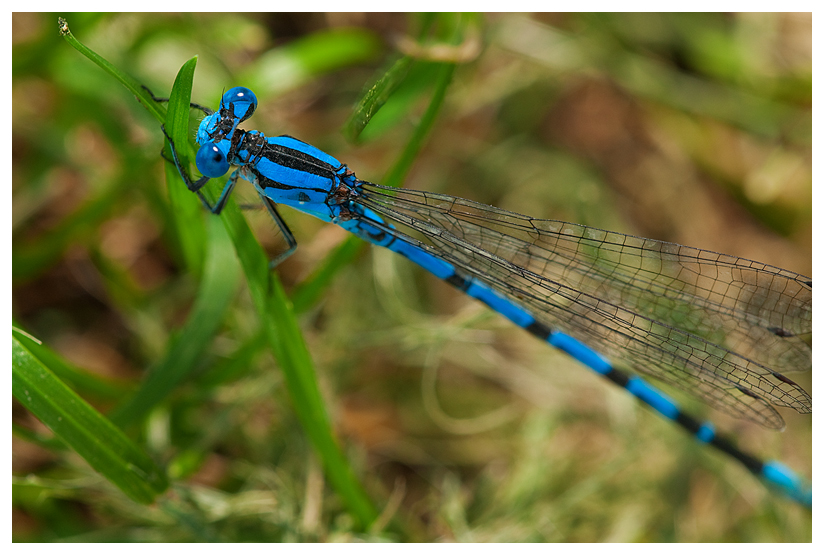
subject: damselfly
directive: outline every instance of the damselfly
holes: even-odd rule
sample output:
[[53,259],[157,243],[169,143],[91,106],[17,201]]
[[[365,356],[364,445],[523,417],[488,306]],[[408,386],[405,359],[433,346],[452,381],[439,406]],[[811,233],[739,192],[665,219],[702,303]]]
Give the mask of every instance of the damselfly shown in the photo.
[[[774,407],[790,407],[801,413],[811,413],[811,396],[783,373],[811,368],[812,279],[787,270],[730,255],[558,221],[536,219],[448,195],[385,187],[358,179],[348,167],[319,149],[289,136],[270,137],[237,127],[257,109],[257,99],[250,89],[235,86],[223,95],[217,113],[193,104],[207,114],[198,128],[196,166],[203,176],[194,182],[182,167],[173,142],[171,154],[183,180],[213,214],[220,213],[240,177],[251,183],[289,243],[289,249],[272,262],[273,267],[294,251],[297,243],[276,208],[282,204],[339,226],[367,241],[402,255],[623,388],[700,440],[734,457],[758,477],[806,506],[811,506],[811,486],[780,462],[760,460],[741,451],[710,424],[684,413],[670,398],[637,376],[645,375],[680,389],[725,412],[777,430],[784,422]],[[224,176],[232,166],[237,166],[213,206],[200,191],[209,179]]]

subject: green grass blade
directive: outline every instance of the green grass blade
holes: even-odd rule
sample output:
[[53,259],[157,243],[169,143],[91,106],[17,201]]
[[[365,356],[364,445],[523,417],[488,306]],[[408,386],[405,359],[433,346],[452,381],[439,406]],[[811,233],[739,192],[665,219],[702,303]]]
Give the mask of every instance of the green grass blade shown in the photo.
[[120,82],[140,100],[151,114],[162,124],[166,118],[166,111],[165,107],[154,101],[149,93],[143,88],[142,84],[127,74],[119,70],[109,62],[76,39],[70,31],[67,20],[61,17],[58,21],[60,35],[64,37],[69,44]]
[[277,274],[269,271],[267,258],[236,204],[229,202],[222,213],[222,218],[235,246],[237,255],[245,272],[249,289],[270,346],[281,366],[294,408],[303,427],[323,464],[327,477],[346,505],[361,529],[365,529],[377,516],[377,512],[356,478],[334,437],[331,425],[320,390],[313,364],[292,308]]
[[114,425],[68,387],[20,342],[18,332],[13,331],[12,348],[12,395],[17,399],[63,441],[73,449],[95,469],[136,502],[147,504],[153,502],[156,496],[167,488],[168,484],[163,471],[137,446],[132,442]]
[[216,218],[210,218],[208,225],[209,249],[206,260],[203,280],[192,310],[183,328],[172,344],[166,356],[158,362],[133,398],[110,414],[111,421],[123,426],[136,422],[195,370],[197,363],[212,341],[234,296],[239,279],[239,268],[231,244],[224,228]]
[[[202,270],[206,246],[202,204],[197,197],[187,189],[173,163],[167,163],[165,167],[168,191],[176,232],[187,268],[198,276]],[[174,141],[181,165],[188,172],[191,167],[191,147],[189,129],[189,114],[194,71],[198,57],[193,57],[182,66],[178,73],[170,95],[165,128]],[[171,152],[166,141],[166,150],[171,158]]]
[[183,167],[188,169],[190,165],[190,159],[188,150],[189,144],[189,134],[188,130],[189,114],[194,73],[197,62],[197,55],[186,61],[177,74],[169,99],[165,122],[166,130],[178,147],[178,157]]
[[33,338],[20,333],[17,338],[23,346],[45,366],[51,370],[59,379],[67,383],[81,393],[102,400],[117,400],[122,398],[134,388],[130,383],[100,376],[76,367],[49,348]]
[[364,129],[372,118],[386,102],[390,96],[401,84],[406,77],[413,60],[410,56],[405,56],[395,62],[391,68],[373,85],[361,99],[354,111],[347,121],[344,127],[344,135],[351,141],[356,141]]
[[396,163],[385,176],[382,184],[391,187],[400,187],[413,163],[420,151],[437,118],[444,101],[447,89],[450,83],[456,67],[456,63],[443,63],[438,72],[433,95],[427,108],[413,134],[410,138]]

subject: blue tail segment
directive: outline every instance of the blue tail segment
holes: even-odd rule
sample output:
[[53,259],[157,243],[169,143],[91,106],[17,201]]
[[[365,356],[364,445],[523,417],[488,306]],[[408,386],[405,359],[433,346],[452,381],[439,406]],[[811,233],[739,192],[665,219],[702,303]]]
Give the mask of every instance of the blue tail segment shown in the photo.
[[760,476],[770,484],[774,486],[786,495],[792,498],[801,504],[811,509],[812,507],[812,489],[811,485],[801,478],[787,466],[777,461],[768,461],[762,465]]
[[[766,264],[710,251],[553,220],[540,220],[448,195],[385,187],[357,179],[349,167],[311,145],[288,136],[272,137],[237,127],[256,110],[257,99],[251,90],[237,86],[223,94],[218,112],[206,111],[196,136],[201,148],[195,161],[202,177],[192,180],[181,165],[172,142],[173,159],[187,187],[198,195],[209,210],[219,215],[240,177],[252,183],[290,247],[271,263],[273,267],[296,248],[296,241],[276,209],[281,204],[337,225],[373,244],[394,251],[481,302],[546,343],[562,351],[626,391],[706,445],[728,454],[769,485],[808,508],[812,505],[811,485],[781,463],[763,461],[739,450],[731,441],[716,433],[714,425],[685,414],[675,402],[638,375],[647,376],[692,395],[715,408],[770,428],[781,429],[785,423],[775,407],[789,407],[801,413],[811,413],[812,397],[784,373],[812,367],[812,280],[808,277]],[[209,179],[223,175],[236,166],[214,207],[199,192]]]

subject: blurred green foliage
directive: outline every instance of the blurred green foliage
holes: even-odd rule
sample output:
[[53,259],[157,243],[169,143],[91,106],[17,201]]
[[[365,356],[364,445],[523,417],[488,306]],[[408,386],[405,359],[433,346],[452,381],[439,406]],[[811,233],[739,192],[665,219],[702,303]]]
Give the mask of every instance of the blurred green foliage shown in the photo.
[[[261,105],[247,127],[302,138],[346,162],[363,179],[452,194],[540,217],[555,218],[727,252],[811,274],[812,23],[810,14],[440,14],[14,14],[12,19],[13,319],[44,343],[39,360],[104,415],[130,397],[160,361],[185,360],[192,373],[124,431],[168,473],[173,486],[151,506],[138,505],[64,447],[18,403],[13,408],[13,534],[16,541],[309,541],[313,540],[602,541],[810,541],[811,514],[774,495],[736,464],[698,445],[609,385],[397,257],[353,243],[337,228],[285,213],[301,247],[277,271],[293,300],[333,426],[348,460],[381,516],[363,531],[337,490],[327,484],[256,314],[253,287],[238,279],[236,259],[203,211],[192,213],[203,229],[180,231],[165,184],[160,126],[125,88],[69,46],[57,33],[57,15],[65,17],[80,40],[160,96],[167,96],[180,66],[197,54],[192,101],[215,108],[222,90],[240,84],[254,89]],[[811,419],[785,413],[789,430],[779,435],[711,414],[750,451],[782,460],[811,476]],[[245,213],[261,244],[272,254],[283,247],[264,211]],[[191,321],[199,323],[204,342],[180,359],[171,357]]]

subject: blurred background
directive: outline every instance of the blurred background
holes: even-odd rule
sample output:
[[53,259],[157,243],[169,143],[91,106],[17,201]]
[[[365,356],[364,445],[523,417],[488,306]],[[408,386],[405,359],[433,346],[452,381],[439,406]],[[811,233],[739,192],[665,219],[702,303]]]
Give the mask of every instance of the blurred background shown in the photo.
[[[458,63],[436,123],[403,180],[402,186],[460,196],[537,217],[557,219],[729,253],[812,275],[811,14],[505,14],[464,16],[405,14],[14,14],[12,18],[13,66],[12,312],[14,320],[102,386],[88,399],[104,413],[124,397],[165,350],[190,309],[197,284],[185,270],[168,211],[159,126],[127,90],[69,46],[57,33],[57,15],[66,17],[76,38],[163,97],[183,62],[198,54],[192,101],[216,108],[222,91],[238,84],[254,89],[261,106],[245,128],[298,137],[334,155],[364,179],[379,183],[393,171],[432,95],[433,67],[445,61]],[[771,493],[736,462],[703,448],[625,394],[391,252],[364,247],[300,320],[340,442],[378,509],[397,526],[360,534],[328,485],[296,420],[276,362],[257,336],[259,323],[242,282],[214,341],[198,362],[200,374],[149,415],[138,433],[145,448],[177,478],[173,494],[189,500],[184,515],[131,503],[76,456],[35,439],[49,432],[19,405],[13,407],[13,537],[18,541],[193,541],[290,541],[372,539],[436,541],[811,541],[811,514]],[[715,420],[753,454],[781,460],[811,478],[811,417],[784,412],[788,430],[780,434],[722,416],[675,394],[692,409]],[[300,249],[277,269],[290,292],[347,236],[341,229],[286,212]],[[366,91],[404,54],[420,60],[358,138],[346,123]],[[462,41],[450,46],[415,39],[434,16],[436,26],[462,25]],[[283,247],[265,211],[247,212],[261,242],[274,254]],[[791,375],[810,392],[810,375]]]

